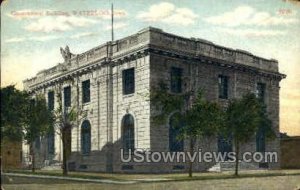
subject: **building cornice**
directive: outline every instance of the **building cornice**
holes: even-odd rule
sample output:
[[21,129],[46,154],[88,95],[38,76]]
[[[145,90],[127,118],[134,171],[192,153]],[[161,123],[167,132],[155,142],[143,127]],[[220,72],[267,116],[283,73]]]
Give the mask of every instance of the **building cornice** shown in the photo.
[[149,44],[132,50],[128,52],[116,55],[111,58],[104,58],[98,59],[86,65],[79,67],[74,70],[63,72],[56,76],[50,78],[45,81],[40,82],[33,85],[29,87],[30,91],[34,91],[48,87],[80,75],[88,73],[93,71],[105,65],[115,66],[120,64],[146,56],[150,53],[153,53],[158,55],[167,56],[173,58],[182,59],[182,60],[211,65],[250,73],[257,74],[261,76],[272,78],[277,80],[281,80],[287,76],[278,72],[273,72],[264,70],[249,66],[227,61],[225,60],[199,55],[198,56],[191,54],[193,53],[187,54],[186,52],[182,52],[173,50],[168,50]]
[[110,64],[112,67],[127,61],[133,60],[146,55],[149,52],[167,56],[205,64],[215,65],[219,67],[222,67],[258,74],[262,76],[274,78],[280,80],[287,76],[278,72],[278,61],[271,59],[270,60],[256,56],[244,50],[236,50],[218,45],[208,41],[196,38],[187,38],[168,33],[156,28],[149,27],[137,33],[112,42],[111,41],[96,47],[81,54],[76,55],[72,54],[64,63],[59,64],[54,67],[41,71],[35,77],[23,81],[26,90],[33,90],[45,87],[65,80],[73,76],[80,75],[84,73],[89,72],[104,65]]
[[187,61],[200,62],[206,64],[218,66],[241,71],[258,74],[261,76],[273,78],[280,80],[287,77],[285,76],[287,75],[277,72],[270,71],[246,65],[228,61],[221,59],[206,56],[202,55],[196,55],[192,53],[188,54],[186,52],[171,50],[167,50],[163,48],[158,47],[154,45],[151,45],[149,49],[150,53],[154,53],[160,55],[176,58],[182,59]]
[[147,46],[144,46],[139,48],[126,53],[127,54],[122,54],[115,56],[111,57],[113,58],[107,57],[103,58],[94,60],[88,64],[77,68],[73,70],[63,72],[44,81],[40,82],[34,84],[29,86],[29,91],[34,91],[48,87],[62,82],[70,79],[74,77],[89,73],[106,65],[114,66],[118,64],[146,56],[148,53]]

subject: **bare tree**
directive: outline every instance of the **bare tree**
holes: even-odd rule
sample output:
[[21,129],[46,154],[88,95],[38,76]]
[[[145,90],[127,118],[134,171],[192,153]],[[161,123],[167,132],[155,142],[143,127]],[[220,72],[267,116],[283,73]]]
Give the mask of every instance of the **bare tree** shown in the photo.
[[61,138],[63,147],[63,175],[68,175],[68,169],[67,162],[69,158],[71,151],[71,134],[72,128],[77,127],[79,122],[78,121],[86,117],[86,113],[81,111],[78,107],[77,105],[77,109],[75,106],[69,107],[64,106],[62,100],[61,86],[60,85],[58,91],[57,95],[58,103],[58,108],[54,111],[56,127],[58,128],[57,132]]

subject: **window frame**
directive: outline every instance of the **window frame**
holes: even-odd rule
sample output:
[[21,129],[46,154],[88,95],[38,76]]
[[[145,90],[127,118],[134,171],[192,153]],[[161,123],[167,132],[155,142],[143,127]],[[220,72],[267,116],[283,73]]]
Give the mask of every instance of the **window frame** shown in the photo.
[[182,91],[182,84],[183,72],[183,68],[177,67],[171,67],[170,76],[170,91],[173,93],[181,93]]
[[256,133],[256,152],[260,152],[263,153],[266,151],[266,135],[263,127],[259,127]]
[[266,84],[261,82],[257,82],[259,83],[256,83],[256,97],[263,102],[265,102],[266,92]]
[[133,67],[131,68],[130,68],[122,70],[122,81],[123,91],[123,95],[125,95],[134,94],[135,92],[135,68]]
[[225,75],[218,75],[218,98],[221,99],[228,99],[229,95],[229,77]]
[[[87,155],[90,154],[91,150],[91,125],[89,121],[88,120],[84,120],[81,125],[81,152],[83,155]],[[88,134],[85,134],[86,133]],[[85,136],[86,135],[88,136]]]
[[[123,116],[122,121],[122,133],[121,137],[122,143],[123,152],[128,153],[130,149],[132,154],[135,149],[135,127],[134,118],[131,114],[127,114]],[[128,119],[129,121],[126,120]]]
[[52,111],[54,110],[55,104],[54,106],[55,102],[55,94],[53,90],[52,91],[48,91],[47,97],[48,101],[48,109]]
[[35,148],[36,150],[40,150],[41,148],[41,138],[39,135],[35,140],[34,142],[35,146]]
[[82,81],[82,102],[83,104],[88,103],[91,101],[91,97],[90,88],[91,84],[90,83],[90,79],[87,79],[89,80]]
[[[71,95],[72,97],[71,92],[71,86],[66,86],[66,88],[65,86],[63,90],[64,92],[64,106],[67,107],[71,107]],[[68,95],[70,97],[65,97]],[[68,93],[67,91],[68,89]]]
[[[176,114],[177,116],[177,117],[181,117],[180,113],[175,113],[170,117],[169,122],[169,141],[169,151],[172,152],[180,152],[184,151],[184,140],[178,140],[177,137],[179,133],[181,126],[182,128],[184,124],[181,120],[180,123],[173,123],[173,117],[175,122],[176,120]],[[172,125],[182,125],[180,126],[174,126]]]
[[53,155],[55,154],[55,134],[54,129],[52,132],[48,133],[47,138],[47,150],[48,154]]

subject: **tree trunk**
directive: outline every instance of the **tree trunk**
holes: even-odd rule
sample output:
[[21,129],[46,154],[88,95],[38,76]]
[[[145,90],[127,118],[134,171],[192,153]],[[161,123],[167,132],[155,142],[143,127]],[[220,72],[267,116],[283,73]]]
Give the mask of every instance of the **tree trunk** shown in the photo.
[[30,143],[30,149],[32,157],[32,167],[31,167],[33,174],[35,171],[35,151],[34,150],[33,145],[34,144]]
[[[191,158],[194,152],[194,143],[195,143],[193,138],[190,138],[190,149],[189,151],[190,153]],[[193,163],[193,162],[190,158],[189,163],[189,177],[192,177]]]
[[68,175],[67,160],[67,142],[66,135],[67,137],[66,132],[66,130],[63,130],[62,136],[63,150],[63,175]]
[[235,176],[238,176],[238,172],[239,158],[239,145],[238,141],[235,141],[236,152],[235,150],[236,154],[236,155],[235,170]]

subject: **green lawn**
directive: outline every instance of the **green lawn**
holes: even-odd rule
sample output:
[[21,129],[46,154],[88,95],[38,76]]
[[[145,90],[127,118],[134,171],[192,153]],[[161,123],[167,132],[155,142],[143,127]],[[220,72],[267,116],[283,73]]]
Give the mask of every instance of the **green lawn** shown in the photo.
[[[237,189],[260,190],[296,190],[300,189],[300,175],[293,175],[291,176],[282,176],[262,177],[256,178],[258,177],[237,178],[227,179],[200,180],[184,181],[158,182],[140,183],[126,185],[114,184],[90,183],[59,183],[56,181],[51,180],[37,181],[33,180],[31,184],[27,183],[23,184],[4,184],[4,189],[7,190],[73,190],[95,190],[100,189],[111,190],[115,190],[119,189],[124,190],[132,190],[136,189],[141,190],[158,190],[162,189],[169,190],[186,190],[190,189],[194,190],[198,189],[213,190],[226,190],[228,189],[233,190]],[[21,180],[17,178],[13,180]]]

